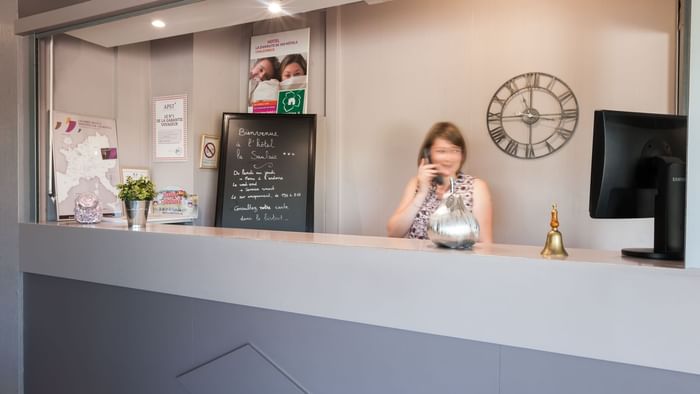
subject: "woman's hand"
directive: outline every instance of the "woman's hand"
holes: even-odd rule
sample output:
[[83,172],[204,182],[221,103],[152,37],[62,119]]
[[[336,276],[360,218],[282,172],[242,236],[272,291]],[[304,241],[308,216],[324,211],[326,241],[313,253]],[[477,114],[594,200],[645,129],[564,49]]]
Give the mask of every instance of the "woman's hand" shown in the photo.
[[427,194],[430,188],[432,180],[438,175],[437,165],[433,164],[428,164],[425,159],[421,159],[421,162],[418,168],[417,176],[419,193],[423,194]]

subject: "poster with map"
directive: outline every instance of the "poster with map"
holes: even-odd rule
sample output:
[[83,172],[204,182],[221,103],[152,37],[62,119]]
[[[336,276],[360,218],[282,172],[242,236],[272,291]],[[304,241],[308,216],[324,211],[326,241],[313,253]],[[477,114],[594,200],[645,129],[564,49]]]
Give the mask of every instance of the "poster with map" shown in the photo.
[[116,124],[115,120],[74,114],[57,111],[53,111],[53,159],[56,208],[58,220],[71,219],[74,213],[74,202],[77,195],[86,192],[93,192],[101,202],[104,214],[121,214],[121,203],[117,197],[118,191],[116,186],[120,179],[118,162]]

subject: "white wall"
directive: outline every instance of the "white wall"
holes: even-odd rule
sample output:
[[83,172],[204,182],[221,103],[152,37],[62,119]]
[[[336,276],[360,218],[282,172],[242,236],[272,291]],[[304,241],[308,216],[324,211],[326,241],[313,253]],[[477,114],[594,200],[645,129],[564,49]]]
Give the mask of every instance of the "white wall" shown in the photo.
[[[310,27],[309,92],[309,112],[318,114],[322,118],[324,107],[325,72],[324,67],[324,12],[311,12],[294,18],[277,19],[194,34],[193,49],[193,97],[191,102],[192,114],[189,133],[195,144],[192,154],[194,170],[194,185],[192,189],[199,195],[200,208],[198,224],[212,226],[214,222],[217,182],[217,171],[209,169],[199,169],[199,151],[201,134],[220,136],[222,131],[222,112],[246,112],[248,68],[251,35],[260,35],[278,31],[283,31]],[[317,202],[316,217],[322,217],[324,201],[323,196]],[[317,195],[323,195],[323,177],[319,176],[317,184]],[[319,147],[323,142],[323,128],[319,127]],[[323,167],[317,164],[317,174],[323,171]],[[317,161],[323,162],[323,155],[319,154]],[[322,228],[323,222],[317,222],[316,228]],[[321,127],[324,119],[320,119]]]
[[199,151],[201,135],[221,136],[222,112],[239,112],[246,105],[240,94],[241,88],[248,86],[241,83],[241,71],[246,72],[247,68],[240,60],[243,54],[247,53],[249,45],[246,39],[249,35],[244,26],[194,34],[194,51],[193,55],[194,67],[191,133],[196,145],[194,153],[194,189],[199,195],[199,208],[200,224],[213,226],[214,222],[218,171],[199,168]]
[[[294,19],[273,20],[119,48],[115,52],[102,48],[85,64],[93,67],[92,60],[116,61],[116,80],[111,65],[103,71],[91,71],[79,63],[57,66],[57,85],[61,66],[74,68],[60,73],[82,76],[84,72],[106,75],[83,91],[71,92],[75,108],[61,107],[62,99],[56,98],[56,108],[79,113],[94,105],[109,106],[116,100],[120,141],[122,166],[150,166],[157,185],[177,184],[200,195],[201,224],[212,225],[215,199],[216,173],[198,168],[200,134],[220,134],[221,112],[241,110],[250,35],[311,26],[310,97],[309,112],[319,114],[316,213],[317,231],[375,235],[385,235],[385,221],[394,209],[406,181],[415,173],[416,150],[426,130],[436,121],[451,120],[463,129],[470,144],[466,170],[491,184],[495,210],[495,240],[500,243],[541,245],[546,233],[551,202],[557,202],[566,246],[611,249],[653,244],[652,220],[592,220],[587,216],[593,110],[598,108],[670,113],[674,108],[675,52],[675,0],[582,1],[530,0],[515,3],[505,0],[398,0],[371,6],[361,2],[332,9],[313,13]],[[489,139],[485,123],[487,104],[498,87],[509,78],[528,71],[548,72],[563,79],[577,95],[581,115],[574,138],[557,153],[537,160],[519,160],[502,153]],[[154,95],[189,93],[189,161],[179,164],[150,162],[150,97]],[[105,86],[113,81],[116,98],[96,98],[95,84]],[[90,43],[72,49],[82,51],[96,48]]]
[[[606,249],[653,244],[652,220],[591,220],[588,214],[588,199],[593,111],[600,108],[670,113],[674,109],[675,0],[651,0],[581,1],[531,0],[515,2],[504,0],[400,0],[372,6],[360,3],[339,8],[336,24],[327,30],[337,29],[341,37],[337,48],[328,51],[341,66],[338,95],[328,99],[338,101],[340,136],[340,208],[339,212],[340,232],[384,235],[385,221],[394,209],[406,182],[415,172],[416,150],[430,124],[442,120],[453,121],[465,131],[469,147],[466,171],[486,180],[491,186],[495,209],[495,241],[503,243],[542,245],[548,227],[550,204],[556,201],[559,205],[561,226],[566,246]],[[546,72],[562,78],[577,95],[581,117],[574,138],[559,151],[549,157],[533,160],[514,159],[501,152],[489,139],[485,123],[487,104],[498,87],[510,77],[530,71]]]
[[[221,136],[222,112],[245,112],[247,80],[250,36],[307,27],[311,28],[310,54],[309,111],[319,114],[318,144],[324,144],[325,68],[324,12],[314,12],[293,18],[267,21],[108,49],[65,35],[55,37],[55,109],[117,119],[120,165],[124,168],[149,168],[157,187],[178,186],[199,195],[200,208],[198,224],[212,226],[214,221],[217,181],[217,171],[199,168],[200,139],[203,134]],[[182,162],[157,162],[152,160],[151,97],[175,94],[188,94],[188,149],[187,160]],[[324,230],[325,177],[317,175],[316,229]],[[317,174],[324,174],[325,149],[317,157]]]
[[54,109],[61,111],[106,118],[115,118],[115,103],[116,51],[110,48],[106,48],[67,36],[57,36],[54,42]]
[[139,43],[118,48],[116,55],[116,81],[118,81],[116,88],[116,113],[119,147],[126,147],[118,151],[121,168],[150,168],[151,149],[150,116],[149,110],[151,103],[151,89],[150,78],[151,74],[150,59],[150,43]]

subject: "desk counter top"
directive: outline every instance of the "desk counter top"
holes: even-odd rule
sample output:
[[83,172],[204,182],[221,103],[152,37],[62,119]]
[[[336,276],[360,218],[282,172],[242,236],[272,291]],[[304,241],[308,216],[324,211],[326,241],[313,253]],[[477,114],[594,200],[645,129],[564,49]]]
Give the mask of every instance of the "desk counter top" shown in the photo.
[[470,251],[437,248],[429,241],[360,236],[149,224],[143,231],[131,231],[122,224],[79,225],[71,223],[21,224],[20,229],[20,269],[25,272],[296,313],[591,358],[700,374],[700,270],[682,268],[682,264],[660,263],[621,257],[618,252],[568,249],[570,256],[564,259],[546,259],[539,256],[540,246],[492,245],[478,244]]

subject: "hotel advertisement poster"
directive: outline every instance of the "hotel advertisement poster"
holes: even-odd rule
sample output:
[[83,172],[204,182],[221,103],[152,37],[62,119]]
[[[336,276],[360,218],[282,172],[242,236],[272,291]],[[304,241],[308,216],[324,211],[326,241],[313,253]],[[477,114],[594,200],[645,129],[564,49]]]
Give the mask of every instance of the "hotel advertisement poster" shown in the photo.
[[249,69],[248,108],[248,113],[266,113],[299,114],[306,113],[307,109],[308,93],[307,85],[309,72],[309,46],[310,28],[282,32],[251,37],[251,45]]

